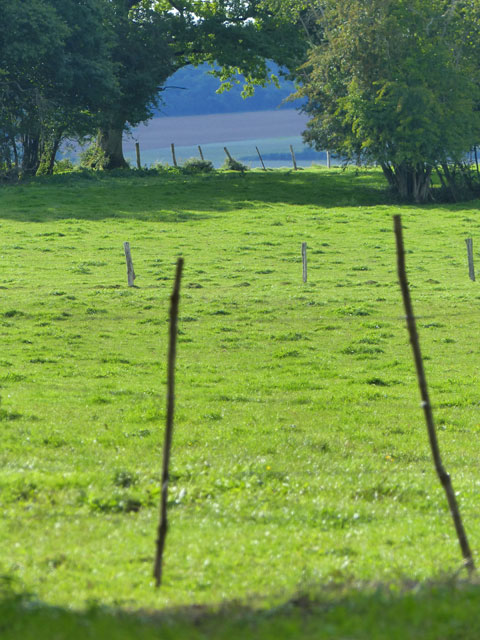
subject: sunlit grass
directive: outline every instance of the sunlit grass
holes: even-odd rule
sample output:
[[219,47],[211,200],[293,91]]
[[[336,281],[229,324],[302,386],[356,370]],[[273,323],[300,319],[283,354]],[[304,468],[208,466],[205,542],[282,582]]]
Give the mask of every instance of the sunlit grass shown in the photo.
[[[256,600],[265,608],[300,591],[336,582],[426,580],[458,570],[460,553],[443,494],[432,468],[396,277],[392,213],[403,214],[408,270],[446,467],[450,471],[477,560],[480,546],[478,446],[479,412],[477,285],[469,280],[464,238],[478,231],[477,202],[454,206],[402,207],[391,202],[378,172],[311,171],[185,176],[171,174],[139,177],[64,176],[0,190],[0,341],[0,388],[2,540],[1,572],[18,580],[23,588],[49,604],[81,606],[89,602],[143,608]],[[177,255],[186,258],[179,326],[176,420],[171,488],[171,527],[167,543],[164,587],[156,593],[151,576],[157,520],[165,389],[168,304]],[[123,241],[130,241],[138,288],[127,288]],[[302,283],[301,242],[308,243],[308,283]]]

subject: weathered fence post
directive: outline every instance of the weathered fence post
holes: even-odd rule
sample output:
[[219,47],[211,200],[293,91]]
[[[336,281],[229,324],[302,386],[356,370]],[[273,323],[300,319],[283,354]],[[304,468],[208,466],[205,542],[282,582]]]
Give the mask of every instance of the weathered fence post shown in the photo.
[[184,260],[180,257],[177,262],[175,282],[171,297],[169,343],[167,374],[167,411],[163,455],[160,510],[160,518],[153,575],[156,581],[156,587],[160,586],[162,578],[162,570],[163,554],[168,527],[167,510],[170,454],[172,441],[175,398],[175,369],[178,315],[180,286]]
[[264,171],[266,171],[266,168],[263,159],[259,150],[257,146],[255,147],[261,163]]
[[401,215],[394,215],[394,228],[396,240],[398,276],[403,299],[407,325],[416,368],[418,384],[422,401],[421,403],[424,413],[434,465],[439,480],[445,492],[449,508],[454,524],[459,543],[464,560],[464,564],[470,574],[474,573],[475,567],[473,557],[468,541],[450,476],[443,465],[433,415],[423,363],[416,323],[410,296],[405,264],[405,254],[402,230]]
[[471,238],[467,238],[466,240],[468,260],[469,270],[469,276],[472,281],[475,281],[474,258],[473,260],[473,239]]
[[302,255],[303,275],[303,283],[307,282],[307,244],[306,242],[302,242]]
[[198,145],[198,149],[201,160],[204,161],[204,157],[202,149],[200,145]]
[[134,286],[134,281],[136,277],[133,266],[129,242],[124,242],[124,248],[126,260],[127,267],[127,271],[128,285],[130,287]]
[[330,151],[326,151],[326,160],[327,168],[330,169],[331,167],[331,156]]
[[140,146],[138,142],[136,142],[135,145],[136,151],[136,155],[137,169],[141,170],[141,163],[140,150]]
[[224,150],[227,156],[230,161],[230,162],[234,162],[234,161],[229,151],[225,145]]
[[292,145],[290,145],[290,150],[293,164],[295,172],[297,169],[297,165],[294,151]]
[[171,143],[171,148],[173,163],[174,167],[178,167],[177,162],[175,151],[175,147],[174,143]]

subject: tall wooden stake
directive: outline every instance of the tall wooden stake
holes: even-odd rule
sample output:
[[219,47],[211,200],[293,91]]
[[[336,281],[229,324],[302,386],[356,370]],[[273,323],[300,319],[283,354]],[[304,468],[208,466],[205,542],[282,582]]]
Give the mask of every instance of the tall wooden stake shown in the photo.
[[162,566],[163,554],[168,527],[167,510],[168,487],[169,481],[169,468],[173,429],[173,424],[175,397],[175,368],[178,314],[180,286],[184,261],[182,257],[177,262],[175,282],[171,297],[170,314],[170,324],[167,381],[167,406],[166,425],[164,442],[160,510],[160,518],[156,548],[156,554],[153,575],[156,581],[156,587],[161,586],[162,576]]
[[225,145],[224,149],[225,153],[227,156],[230,162],[234,162],[233,158],[230,153],[227,147]]
[[124,249],[126,260],[127,268],[127,272],[128,286],[133,287],[136,276],[134,271],[133,264],[129,242],[124,242]]
[[200,145],[198,145],[198,149],[201,160],[204,161],[204,157],[202,149]]
[[473,239],[471,238],[467,238],[466,240],[468,260],[469,272],[469,276],[472,281],[475,281],[474,258],[473,260]]
[[326,160],[327,168],[330,169],[331,167],[331,156],[330,151],[327,150],[326,153]]
[[423,407],[433,460],[437,475],[445,491],[449,507],[466,567],[471,575],[475,569],[472,555],[449,474],[445,470],[442,461],[432,411],[416,325],[408,284],[405,265],[405,254],[403,242],[401,219],[401,215],[394,215],[394,222],[397,250],[397,263],[398,275],[403,298],[407,324],[416,367],[418,383],[422,400],[421,406]]

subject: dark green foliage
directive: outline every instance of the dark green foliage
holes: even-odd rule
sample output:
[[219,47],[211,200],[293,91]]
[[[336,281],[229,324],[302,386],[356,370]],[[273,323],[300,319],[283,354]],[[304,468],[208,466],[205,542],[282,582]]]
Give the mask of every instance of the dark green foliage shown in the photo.
[[227,157],[222,167],[224,169],[243,173],[249,169],[249,167],[237,160],[233,158]]
[[204,173],[208,173],[213,171],[214,167],[212,162],[208,160],[203,160],[200,158],[191,158],[186,160],[182,167],[182,171],[187,174]]
[[347,0],[341,3],[325,0],[320,22],[323,26],[322,40],[311,47],[308,63],[302,72],[304,86],[301,92],[309,100],[305,109],[312,117],[304,137],[320,149],[330,149],[348,160],[379,163],[390,185],[400,197],[408,200],[425,201],[429,198],[432,175],[437,167],[441,172],[441,180],[454,198],[459,182],[472,187],[464,177],[451,177],[452,168],[464,162],[466,152],[480,139],[480,122],[478,109],[480,77],[476,41],[478,41],[477,6],[461,2],[452,4],[443,0]]

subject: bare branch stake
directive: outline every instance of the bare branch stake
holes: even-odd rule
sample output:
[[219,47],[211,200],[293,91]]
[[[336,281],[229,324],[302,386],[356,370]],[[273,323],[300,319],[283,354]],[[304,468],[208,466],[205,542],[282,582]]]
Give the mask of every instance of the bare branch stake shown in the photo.
[[405,256],[402,232],[401,215],[394,215],[394,222],[397,250],[397,261],[398,275],[403,298],[407,324],[416,367],[418,381],[430,444],[434,464],[437,474],[445,492],[466,568],[467,568],[470,576],[475,570],[475,566],[455,495],[452,485],[450,476],[445,469],[442,462],[431,406],[415,320],[408,284],[405,265]]
[[162,566],[163,554],[168,527],[167,508],[170,456],[172,440],[175,397],[175,367],[179,300],[181,278],[184,263],[183,258],[178,258],[175,281],[171,297],[170,314],[170,324],[167,381],[167,410],[163,457],[163,462],[161,486],[160,518],[153,575],[156,581],[156,587],[161,586],[162,576]]

